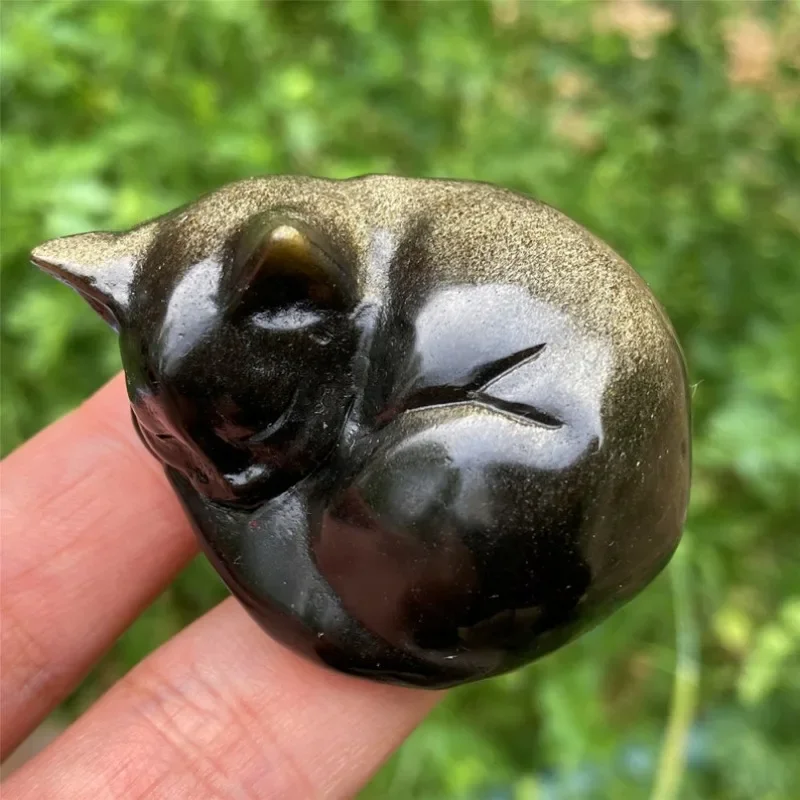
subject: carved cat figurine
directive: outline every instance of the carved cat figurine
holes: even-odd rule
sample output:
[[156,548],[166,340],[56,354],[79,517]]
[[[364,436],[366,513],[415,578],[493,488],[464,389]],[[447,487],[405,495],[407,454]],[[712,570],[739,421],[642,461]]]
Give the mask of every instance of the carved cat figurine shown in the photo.
[[410,685],[440,688],[501,673],[556,649],[605,617],[644,588],[667,563],[679,540],[687,506],[690,471],[689,406],[684,361],[670,323],[644,283],[622,259],[580,226],[546,205],[488,184],[375,176],[342,181],[276,176],[237,182],[125,233],[90,233],[54,240],[34,249],[32,262],[76,289],[118,332],[134,423],[145,445],[162,461],[208,555],[232,591],[267,631],[301,652],[349,673]]

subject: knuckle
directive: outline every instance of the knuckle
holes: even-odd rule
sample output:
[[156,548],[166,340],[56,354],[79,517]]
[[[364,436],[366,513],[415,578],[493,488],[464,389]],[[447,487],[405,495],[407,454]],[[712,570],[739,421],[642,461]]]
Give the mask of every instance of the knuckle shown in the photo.
[[[321,795],[307,774],[292,756],[291,750],[281,743],[280,732],[272,721],[253,706],[247,696],[235,690],[221,690],[195,666],[184,666],[167,674],[158,670],[146,662],[123,679],[125,692],[134,712],[135,725],[148,750],[157,751],[157,758],[171,777],[205,797],[229,800],[254,800],[262,798],[300,798],[311,800]],[[147,783],[134,788],[127,784],[124,796],[158,797],[158,791],[153,789],[155,779],[161,786],[163,777],[143,776]],[[119,776],[123,783],[139,779],[132,774]]]
[[[3,752],[7,751],[39,721],[39,714],[30,714],[31,706],[37,706],[52,693],[54,687],[59,681],[58,660],[54,659],[42,640],[24,623],[11,598],[5,598],[2,625],[2,699],[4,723]],[[21,716],[28,710],[24,722]]]

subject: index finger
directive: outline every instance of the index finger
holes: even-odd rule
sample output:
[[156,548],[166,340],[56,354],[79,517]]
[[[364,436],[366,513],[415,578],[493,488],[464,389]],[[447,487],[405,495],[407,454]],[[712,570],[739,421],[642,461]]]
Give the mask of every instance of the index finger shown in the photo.
[[115,640],[197,550],[192,531],[157,462],[144,449],[133,430],[123,379],[116,378],[78,409],[51,426],[5,459],[2,465],[2,521],[0,543],[3,619],[0,650],[3,757],[75,686]]

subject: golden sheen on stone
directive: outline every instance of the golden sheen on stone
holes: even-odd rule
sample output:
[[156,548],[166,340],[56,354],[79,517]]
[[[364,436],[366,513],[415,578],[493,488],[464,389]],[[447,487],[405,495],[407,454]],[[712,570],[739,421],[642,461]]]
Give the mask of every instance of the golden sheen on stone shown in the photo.
[[341,181],[275,175],[231,184],[173,212],[121,233],[85,233],[48,242],[33,250],[32,262],[77,290],[118,332],[134,422],[144,444],[162,462],[208,556],[234,594],[267,632],[308,657],[352,674],[408,685],[440,688],[503,673],[566,644],[632,598],[662,570],[678,544],[686,512],[690,475],[690,414],[685,364],[671,324],[646,285],[621,257],[565,215],[524,195],[483,183],[370,176]]

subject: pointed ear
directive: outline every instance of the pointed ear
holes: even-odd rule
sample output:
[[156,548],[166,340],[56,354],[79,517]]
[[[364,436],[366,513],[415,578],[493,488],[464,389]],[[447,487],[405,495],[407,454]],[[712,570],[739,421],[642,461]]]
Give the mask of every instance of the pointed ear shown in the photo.
[[343,266],[341,257],[332,243],[320,232],[301,220],[289,216],[259,215],[249,221],[241,235],[227,283],[227,309],[230,314],[241,308],[258,311],[281,307],[296,302],[307,302],[315,307],[342,310],[352,308],[356,301],[356,283],[349,271]]
[[93,232],[55,239],[44,243],[33,250],[30,257],[32,263],[77,291],[110,326],[118,331],[128,306],[130,285],[132,280],[135,260],[133,255],[122,250],[120,234],[104,232]]

